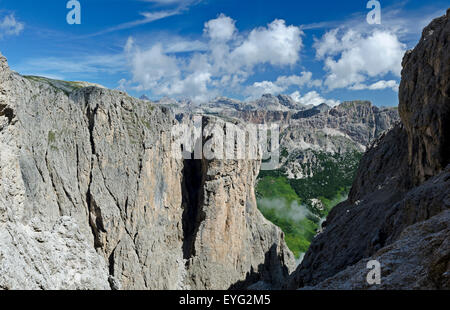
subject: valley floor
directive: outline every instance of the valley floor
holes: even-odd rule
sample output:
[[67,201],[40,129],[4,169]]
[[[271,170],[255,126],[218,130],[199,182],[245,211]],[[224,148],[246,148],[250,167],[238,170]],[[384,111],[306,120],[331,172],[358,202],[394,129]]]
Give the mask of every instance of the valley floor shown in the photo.
[[289,179],[283,169],[272,171],[261,171],[256,188],[258,207],[267,219],[282,229],[285,234],[286,243],[299,262],[308,249],[312,241],[321,228],[323,222],[333,207],[346,200],[362,154],[357,152],[350,152],[345,154],[333,154],[321,153],[317,154],[318,162],[312,167],[305,164],[304,170],[312,170],[312,176],[304,179]]

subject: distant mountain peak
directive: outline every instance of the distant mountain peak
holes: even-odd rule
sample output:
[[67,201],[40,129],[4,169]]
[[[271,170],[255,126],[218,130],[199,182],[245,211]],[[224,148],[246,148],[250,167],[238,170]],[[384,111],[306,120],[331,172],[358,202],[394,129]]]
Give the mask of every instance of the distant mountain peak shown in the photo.
[[138,98],[141,100],[148,101],[150,101],[150,99],[144,94]]
[[352,101],[346,101],[342,102],[339,106],[344,108],[347,107],[354,107],[358,105],[366,106],[370,107],[372,106],[372,102],[365,100],[354,100]]
[[314,108],[314,109],[318,110],[322,112],[327,111],[332,109],[328,104],[324,103],[323,103],[319,105]]

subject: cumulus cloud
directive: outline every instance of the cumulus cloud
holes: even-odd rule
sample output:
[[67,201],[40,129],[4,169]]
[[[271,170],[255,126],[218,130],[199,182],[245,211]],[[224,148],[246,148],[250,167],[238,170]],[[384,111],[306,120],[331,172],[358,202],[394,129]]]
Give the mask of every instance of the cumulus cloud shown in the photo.
[[319,87],[323,84],[321,80],[313,80],[312,77],[312,73],[310,72],[304,71],[300,74],[302,75],[281,76],[277,78],[276,82],[277,84],[282,86],[287,87],[293,86],[302,87],[306,85],[309,87]]
[[[371,33],[363,33],[352,29],[348,30],[335,29],[324,34],[322,38],[316,41],[314,45],[317,59],[324,60],[324,68],[327,73],[324,83],[330,90],[340,88],[359,89],[368,79],[379,78],[389,74],[400,77],[401,69],[401,62],[407,46],[400,42],[396,34],[387,30],[377,30]],[[381,89],[383,82],[373,86],[376,89]],[[389,86],[383,88],[389,87],[393,88],[391,80]]]
[[[177,79],[180,74],[177,61],[176,59],[165,54],[160,44],[158,44],[149,49],[142,51],[138,48],[134,53],[132,60],[131,58],[132,73],[135,79],[139,81],[143,85],[139,85],[139,87],[144,88],[153,88],[160,87],[166,84],[173,79]],[[126,49],[130,51],[134,44],[132,40],[127,41]]]
[[231,56],[234,60],[242,65],[253,66],[259,63],[269,63],[273,65],[294,65],[299,59],[299,53],[302,46],[302,37],[303,33],[298,27],[286,25],[284,20],[274,20],[267,28],[263,27],[255,29],[251,32],[248,38],[238,47],[232,52]]
[[270,93],[271,94],[279,94],[286,91],[291,87],[295,87],[300,88],[305,86],[312,87],[319,87],[323,84],[321,80],[313,80],[311,72],[304,71],[299,75],[279,76],[275,82],[270,81],[266,81],[256,82],[249,86],[245,89],[245,93],[248,97],[247,100],[255,99],[260,97],[264,94]]
[[232,39],[234,34],[237,30],[235,25],[235,21],[231,18],[222,14],[217,18],[209,21],[205,23],[204,32],[211,40],[218,41],[222,41],[226,42]]
[[399,83],[397,81],[393,80],[385,81],[387,80],[381,80],[379,81],[369,85],[363,84],[357,84],[351,87],[351,89],[356,90],[362,90],[366,89],[371,90],[376,90],[391,89],[396,92],[398,92],[399,87]]
[[255,99],[260,97],[264,94],[279,94],[286,90],[286,88],[278,85],[275,83],[268,81],[264,81],[260,82],[256,82],[250,86],[249,86],[245,89],[245,93],[248,97],[247,100],[250,100]]
[[295,92],[291,94],[291,97],[297,102],[304,105],[312,105],[317,106],[324,103],[332,107],[336,106],[340,104],[339,100],[326,99],[321,96],[317,91],[311,91],[302,96],[299,91],[295,91]]
[[[175,97],[189,97],[198,101],[203,101],[207,100],[208,90],[208,85],[211,80],[211,74],[206,70],[202,70],[202,60],[196,57],[192,58],[188,67],[192,66],[194,70],[188,70],[182,60],[174,56],[165,53],[161,44],[157,44],[148,49],[142,50],[134,45],[134,41],[131,37],[127,43],[125,49],[128,53],[131,53],[130,62],[134,82],[138,84],[134,88],[139,91],[151,90],[154,94],[161,95],[167,95]],[[130,85],[130,83],[124,84],[122,81],[122,85]]]
[[24,28],[24,24],[21,22],[17,21],[13,13],[8,15],[4,16],[2,20],[0,17],[0,39],[6,36],[13,35],[18,35],[22,32]]
[[[222,14],[204,24],[204,43],[197,41],[197,45],[200,49],[188,54],[179,55],[160,43],[147,47],[140,47],[131,37],[127,43],[125,49],[132,72],[132,82],[135,88],[141,91],[150,91],[155,95],[177,97],[190,97],[196,100],[206,100],[215,96],[225,89],[236,92],[241,86],[254,72],[258,65],[265,64],[275,67],[291,66],[299,62],[302,45],[302,32],[298,27],[286,25],[284,20],[275,20],[266,26],[254,29],[247,34],[239,33],[232,18]],[[279,88],[285,88],[287,84],[302,84],[304,79],[309,81],[310,77],[284,77],[277,82]],[[190,45],[185,41],[182,46]],[[262,82],[261,87],[268,83]]]

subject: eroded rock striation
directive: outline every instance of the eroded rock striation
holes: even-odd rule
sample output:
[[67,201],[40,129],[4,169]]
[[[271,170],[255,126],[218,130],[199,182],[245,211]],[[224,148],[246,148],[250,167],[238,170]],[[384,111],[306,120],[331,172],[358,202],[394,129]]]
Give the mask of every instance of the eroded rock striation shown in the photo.
[[[364,156],[348,200],[334,208],[324,225],[324,231],[315,238],[304,260],[287,284],[286,288],[332,289],[450,289],[450,235],[449,231],[450,187],[450,154],[448,147],[450,116],[449,80],[450,64],[450,9],[446,15],[435,20],[424,30],[421,40],[415,49],[407,53],[403,62],[402,82],[400,88],[400,114],[402,123],[373,143]],[[377,259],[381,265],[381,285],[369,285],[366,280],[367,273],[366,262]]]
[[34,77],[25,77],[9,70],[5,57],[0,56],[0,243],[0,289],[215,289],[242,288],[257,282],[263,282],[279,288],[293,267],[293,255],[287,248],[281,231],[263,218],[257,209],[253,187],[260,165],[257,161],[233,161],[180,160],[171,154],[171,128],[178,123],[168,109],[129,97],[124,93],[82,83],[63,82]]
[[435,20],[423,30],[422,38],[414,50],[407,52],[403,60],[403,77],[399,93],[399,109],[403,123],[408,134],[408,159],[413,171],[415,184],[419,184],[443,169],[450,163],[450,106],[449,102],[450,94],[450,23],[448,15]]

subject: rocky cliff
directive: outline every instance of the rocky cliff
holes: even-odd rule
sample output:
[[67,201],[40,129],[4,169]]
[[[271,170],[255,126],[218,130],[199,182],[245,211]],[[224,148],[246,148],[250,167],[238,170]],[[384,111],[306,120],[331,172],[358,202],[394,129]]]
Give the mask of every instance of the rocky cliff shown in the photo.
[[0,55],[0,243],[0,289],[221,289],[246,287],[257,282],[263,282],[275,287],[280,287],[294,263],[292,254],[285,245],[282,232],[262,217],[256,206],[254,184],[260,167],[258,161],[232,161],[180,160],[171,155],[171,128],[178,123],[168,109],[132,98],[123,93],[81,83],[64,82],[35,77],[24,77],[10,70],[4,57]]
[[283,168],[290,178],[299,179],[312,176],[311,169],[305,169],[305,164],[309,167],[314,167],[317,160],[317,153],[333,154],[346,154],[352,152],[364,152],[369,144],[387,130],[391,129],[399,119],[397,110],[393,108],[379,108],[366,101],[343,102],[338,107],[321,109],[318,107],[300,112],[293,116],[288,126],[284,127],[281,140],[281,147],[289,154]]
[[[324,225],[324,231],[315,238],[303,262],[292,276],[286,288],[337,289],[450,289],[450,165],[449,136],[450,112],[450,60],[450,9],[446,15],[435,20],[424,29],[422,37],[416,48],[405,55],[400,90],[400,114],[402,123],[373,143],[363,158],[348,200],[334,208]],[[381,285],[370,286],[366,281],[367,270],[366,263],[371,260],[378,260],[381,265]]]
[[450,162],[450,124],[449,120],[450,108],[449,102],[450,90],[450,34],[449,17],[448,11],[446,16],[435,20],[423,30],[422,38],[414,51],[407,52],[403,60],[403,77],[399,93],[399,110],[408,135],[408,160],[411,165],[415,184],[420,184],[446,167]]
[[[322,169],[317,166],[317,152],[329,155],[344,154],[351,152],[363,153],[369,144],[384,132],[391,129],[400,120],[397,108],[380,108],[367,101],[355,101],[345,102],[333,108],[325,104],[309,108],[293,106],[293,100],[288,96],[280,96],[264,95],[258,102],[275,102],[279,105],[283,97],[287,103],[291,101],[292,105],[287,105],[282,109],[274,110],[264,108],[269,104],[262,105],[261,109],[245,109],[223,108],[214,112],[220,116],[257,124],[271,124],[275,123],[280,125],[281,133],[280,147],[285,155],[282,159],[281,168],[289,178],[300,179],[311,177],[313,168]],[[204,113],[211,112],[208,108],[203,107]],[[288,106],[295,109],[285,110]],[[251,103],[246,107],[254,105]]]

